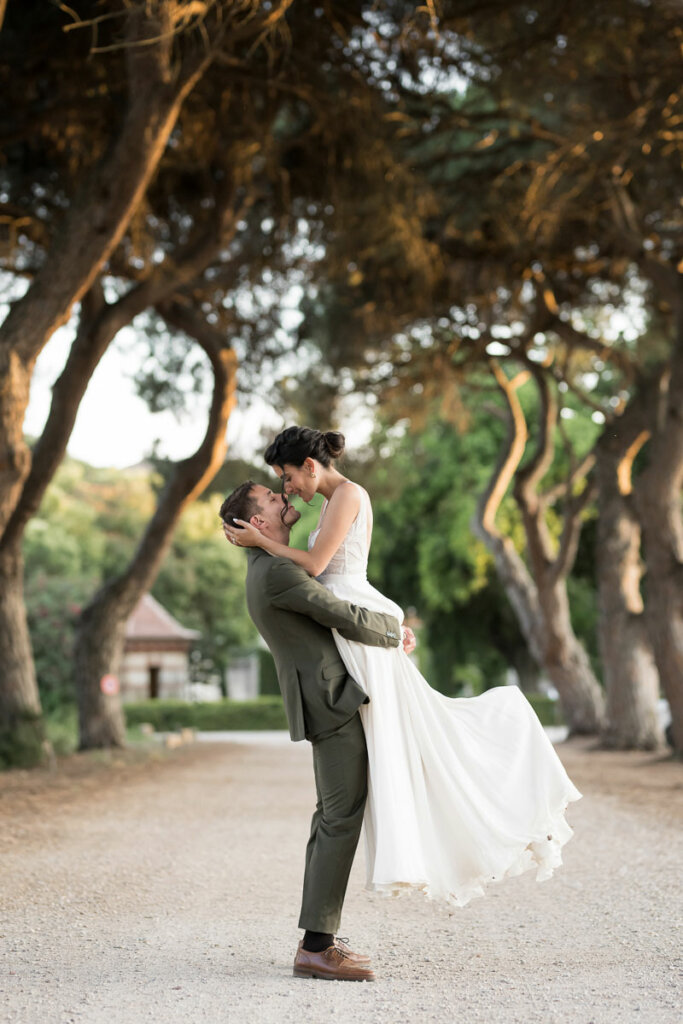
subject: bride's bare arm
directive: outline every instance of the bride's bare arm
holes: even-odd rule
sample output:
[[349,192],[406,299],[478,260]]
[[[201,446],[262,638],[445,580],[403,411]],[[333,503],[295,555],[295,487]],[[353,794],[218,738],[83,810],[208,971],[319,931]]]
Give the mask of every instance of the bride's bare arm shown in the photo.
[[258,546],[276,556],[285,557],[304,568],[311,576],[318,576],[322,573],[340,546],[359,511],[361,497],[357,487],[348,481],[337,486],[329,502],[324,514],[320,530],[311,551],[304,551],[287,546],[264,536],[258,529],[241,520],[234,520],[241,527],[239,534],[240,546]]

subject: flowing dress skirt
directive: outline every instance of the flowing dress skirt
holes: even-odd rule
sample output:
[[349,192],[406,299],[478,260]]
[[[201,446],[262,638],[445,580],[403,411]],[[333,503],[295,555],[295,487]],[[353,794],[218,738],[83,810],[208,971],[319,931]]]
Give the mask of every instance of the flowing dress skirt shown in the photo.
[[[529,702],[516,686],[495,687],[474,698],[449,698],[431,688],[403,649],[384,650],[345,640],[334,631],[336,643],[349,672],[366,689],[371,701],[360,709],[369,756],[369,793],[364,822],[368,889],[393,894],[417,888],[429,896],[460,906],[481,895],[485,885],[535,868],[538,882],[547,879],[562,862],[561,849],[574,833],[564,818],[567,804],[582,797],[573,785]],[[325,575],[320,581],[338,597],[368,608],[402,617],[402,611],[360,575]]]

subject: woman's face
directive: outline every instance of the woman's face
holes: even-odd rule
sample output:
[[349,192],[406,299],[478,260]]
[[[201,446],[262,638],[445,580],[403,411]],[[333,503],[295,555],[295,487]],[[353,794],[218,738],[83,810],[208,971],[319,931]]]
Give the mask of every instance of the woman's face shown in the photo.
[[[284,492],[288,495],[296,495],[308,502],[312,499],[316,492],[315,464],[314,460],[307,458],[301,467],[296,467],[290,464],[284,464]],[[283,472],[280,466],[273,466],[278,478],[283,479]]]

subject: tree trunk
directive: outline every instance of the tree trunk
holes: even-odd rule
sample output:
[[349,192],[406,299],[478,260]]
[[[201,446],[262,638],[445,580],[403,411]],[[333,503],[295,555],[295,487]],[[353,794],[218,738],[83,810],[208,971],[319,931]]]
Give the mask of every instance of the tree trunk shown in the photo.
[[105,583],[82,613],[77,630],[75,649],[76,684],[79,700],[80,749],[120,745],[123,740],[121,704],[117,695],[103,699],[99,683],[104,675],[117,672],[122,654],[126,622],[139,600],[155,579],[183,509],[203,491],[220,467],[226,450],[225,437],[228,420],[235,401],[236,357],[213,328],[185,310],[174,305],[164,309],[163,314],[172,324],[184,330],[200,343],[211,359],[215,380],[212,405],[207,431],[201,446],[193,456],[179,463],[159,498],[156,510],[130,563],[119,576]]
[[[479,501],[472,528],[493,555],[499,577],[517,617],[521,631],[537,664],[557,689],[570,734],[592,734],[600,730],[604,714],[604,697],[585,650],[572,629],[565,579],[575,557],[581,512],[590,492],[586,487],[582,496],[569,498],[558,552],[553,554],[545,517],[545,503],[535,489],[552,461],[556,408],[546,379],[538,367],[530,367],[538,386],[542,405],[538,440],[534,455],[523,471],[517,471],[527,443],[526,420],[516,392],[521,383],[530,378],[527,372],[509,380],[498,364],[492,361],[491,370],[507,402],[508,412],[508,436],[486,489]],[[522,512],[531,573],[510,539],[501,534],[495,523],[496,511],[516,473],[515,496]],[[574,473],[567,482],[567,491],[571,491],[574,480]]]
[[602,738],[604,746],[622,749],[657,749],[663,745],[664,739],[658,716],[659,678],[648,633],[640,587],[642,572],[640,553],[641,529],[632,505],[631,488],[631,468],[635,457],[647,439],[655,383],[653,382],[633,397],[625,412],[606,428],[596,447],[596,475],[598,483],[598,522],[596,560],[599,607],[598,629],[606,694],[607,715]]
[[536,664],[556,688],[565,720],[572,735],[593,734],[600,730],[604,714],[604,700],[601,688],[591,668],[587,653],[573,631],[564,578],[539,588],[531,577],[522,559],[510,540],[490,533],[483,528],[480,519],[475,519],[472,524],[475,532],[493,555],[497,573],[515,613],[522,633]]
[[[176,289],[194,281],[230,237],[239,215],[232,208],[232,195],[227,195],[214,214],[211,225],[199,240],[175,256],[168,267],[164,263],[145,281],[133,287],[117,302],[105,303],[99,281],[95,282],[81,301],[80,324],[65,367],[53,387],[49,414],[42,433],[34,446],[32,465],[13,512],[6,526],[2,543],[12,546],[21,545],[27,523],[37,511],[49,484],[66,451],[84,394],[100,359],[121,329],[143,310],[168,298]],[[113,706],[113,697],[98,693],[81,709],[81,716],[93,717],[89,729],[95,737],[110,727],[103,724],[110,717],[104,713]],[[112,746],[123,742],[123,720],[120,714],[112,713]],[[35,679],[33,660],[30,655],[24,664],[27,688]],[[5,603],[0,600],[0,631],[14,632],[14,622],[4,622]],[[92,666],[87,672],[91,679],[96,675]],[[23,670],[18,664],[16,674]],[[96,741],[90,745],[102,745]]]
[[102,588],[81,614],[75,639],[74,658],[79,726],[79,749],[122,747],[125,743],[125,719],[118,695],[103,693],[100,681],[108,674],[118,675],[123,647],[126,621],[135,606],[135,600],[123,600],[112,586],[106,595]]
[[541,666],[559,693],[563,713],[571,734],[593,734],[600,731],[604,720],[604,695],[592,669],[587,652],[574,632],[572,625],[565,577],[539,582],[539,604],[541,613],[538,625],[538,641],[541,651]]
[[[175,81],[172,69],[173,30],[170,7],[158,6],[159,17],[132,12],[129,18],[128,62],[129,74],[129,104],[119,135],[100,167],[94,170],[64,219],[53,246],[25,295],[13,304],[0,330],[0,535],[13,512],[30,466],[30,454],[24,442],[22,429],[35,360],[50,337],[67,320],[75,303],[83,296],[122,237],[156,169],[185,98],[201,74],[205,62],[196,62],[191,69],[183,68]],[[157,39],[156,45],[139,46],[139,39]]]
[[679,310],[676,339],[671,364],[671,372],[662,423],[648,446],[649,464],[637,480],[635,489],[638,513],[642,527],[646,567],[645,586],[645,609],[649,633],[663,690],[671,708],[674,750],[683,756],[683,520],[681,504],[681,490],[683,486],[683,311]]
[[[127,25],[129,102],[118,136],[99,168],[94,169],[64,219],[51,250],[25,295],[13,304],[0,329],[0,538],[17,510],[31,465],[31,455],[23,438],[23,424],[35,360],[55,330],[67,320],[75,303],[84,295],[121,238],[154,173],[185,98],[209,61],[208,51],[199,59],[173,67],[173,13],[170,6],[130,12]],[[25,519],[6,538],[6,570],[0,574],[0,617],[1,654],[9,658],[0,681],[1,728],[9,728],[16,717],[40,715],[40,705],[26,627],[22,585],[13,566]],[[42,726],[37,722],[31,729],[39,736]]]
[[[650,546],[651,551],[647,559],[648,573],[645,580],[645,595],[648,629],[663,690],[671,711],[671,732],[675,751],[683,757],[683,614],[681,610],[681,593],[683,589],[683,572],[680,563],[668,565],[658,576],[649,577],[649,573],[657,573],[661,561],[652,551],[652,547],[661,545],[658,537]],[[651,522],[652,531],[656,533],[656,524]],[[648,537],[644,529],[645,543],[647,547]]]
[[37,684],[35,675],[23,595],[23,562],[20,545],[3,546],[0,552],[0,767],[28,767],[42,762],[49,750],[45,735]]

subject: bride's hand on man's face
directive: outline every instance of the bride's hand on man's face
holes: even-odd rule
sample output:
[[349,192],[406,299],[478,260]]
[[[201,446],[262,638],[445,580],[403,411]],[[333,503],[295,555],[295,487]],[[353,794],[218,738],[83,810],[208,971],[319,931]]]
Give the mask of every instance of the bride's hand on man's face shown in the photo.
[[238,525],[234,526],[227,523],[223,523],[223,530],[226,537],[229,541],[237,546],[244,547],[248,547],[261,546],[262,538],[260,531],[250,524],[238,519],[233,520]]

